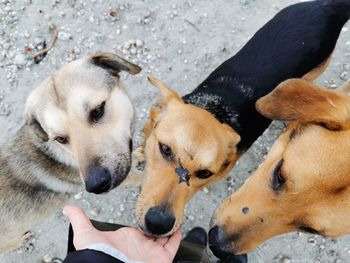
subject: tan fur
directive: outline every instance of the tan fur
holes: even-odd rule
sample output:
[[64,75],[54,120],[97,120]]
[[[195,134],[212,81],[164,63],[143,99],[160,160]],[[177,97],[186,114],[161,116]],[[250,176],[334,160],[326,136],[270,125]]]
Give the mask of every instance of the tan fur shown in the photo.
[[[292,121],[274,144],[266,159],[240,189],[226,200],[216,211],[211,224],[223,228],[227,240],[231,246],[231,251],[238,254],[250,251],[263,242],[277,235],[307,228],[312,228],[321,235],[335,237],[350,233],[350,222],[348,218],[350,214],[350,132],[349,128],[350,120],[350,99],[341,92],[332,92],[302,80],[290,80],[281,84],[277,89],[258,101],[257,108],[263,115],[277,119]],[[286,183],[279,189],[273,189],[272,185],[274,173],[277,164],[280,160],[284,160],[280,171]],[[248,207],[249,211],[246,215],[241,211],[244,207]]]
[[[96,164],[96,160],[107,169],[111,169],[112,184],[111,189],[115,187],[126,175],[130,161],[129,141],[132,135],[133,109],[131,103],[124,90],[118,76],[119,71],[124,70],[134,74],[139,72],[140,68],[111,53],[97,53],[85,58],[69,63],[42,82],[38,88],[34,89],[27,100],[25,114],[25,124],[5,145],[0,146],[0,252],[18,247],[29,238],[28,234],[23,234],[37,223],[62,206],[72,194],[78,192],[82,187],[88,168]],[[89,113],[105,101],[105,114],[99,123],[89,123]],[[58,135],[68,138],[68,144],[60,144],[56,139]],[[114,172],[120,167],[124,167],[125,176]]]
[[[167,235],[173,233],[180,225],[182,222],[184,207],[193,195],[196,192],[203,187],[224,177],[232,168],[238,157],[236,150],[236,146],[239,141],[239,136],[232,128],[225,124],[222,124],[208,112],[200,108],[184,103],[179,96],[162,82],[150,76],[149,80],[161,90],[162,98],[158,104],[151,109],[151,113],[150,122],[145,126],[144,130],[146,143],[144,149],[146,162],[144,183],[142,189],[137,205],[136,214],[140,228],[144,230],[144,217],[149,208],[166,203],[174,214],[176,219],[174,228]],[[190,171],[190,187],[183,183],[179,184],[179,178],[174,169],[178,166],[178,159],[180,159],[184,167]],[[159,150],[159,142],[167,145],[171,147],[174,154],[174,163],[163,158]],[[202,169],[210,169],[215,174],[207,179],[202,179],[196,178],[195,172]],[[231,163],[223,170],[221,169],[223,164],[228,161]]]

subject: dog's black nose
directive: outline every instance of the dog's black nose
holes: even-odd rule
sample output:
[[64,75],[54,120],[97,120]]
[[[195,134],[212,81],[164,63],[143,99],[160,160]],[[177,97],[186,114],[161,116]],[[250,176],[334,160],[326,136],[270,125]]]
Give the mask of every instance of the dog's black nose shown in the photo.
[[211,250],[215,256],[221,259],[225,259],[225,261],[223,262],[242,263],[247,262],[247,256],[245,255],[240,255],[238,256],[234,255],[234,252],[229,240],[228,240],[226,235],[224,231],[219,226],[215,226],[210,229],[208,236],[209,236],[209,246]]
[[167,206],[160,206],[158,207],[153,207],[148,210],[145,216],[145,224],[147,228],[148,231],[152,234],[157,235],[161,235],[165,234],[169,232],[173,229],[175,222],[175,217],[171,211],[170,212]]
[[111,174],[108,169],[105,168],[101,166],[98,166],[88,169],[88,173],[86,178],[85,181],[85,187],[87,191],[92,193],[99,194],[106,192],[110,189],[111,185]]

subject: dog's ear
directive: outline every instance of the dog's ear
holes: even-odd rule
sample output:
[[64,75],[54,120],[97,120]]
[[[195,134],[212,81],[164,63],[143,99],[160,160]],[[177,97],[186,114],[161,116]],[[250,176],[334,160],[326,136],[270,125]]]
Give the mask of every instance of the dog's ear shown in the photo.
[[232,148],[236,153],[237,149],[237,146],[241,139],[239,134],[230,126],[224,123],[222,124],[228,135],[227,134],[227,138],[229,138],[230,144],[230,148]]
[[338,92],[333,92],[320,87],[312,83],[302,79],[290,79],[280,84],[277,88],[267,95],[258,100],[256,104],[257,110],[264,116],[271,119],[289,121],[298,121],[304,123],[312,123],[319,124],[331,130],[336,130],[347,129],[349,126],[350,99],[345,94]]
[[27,120],[27,125],[29,125],[32,129],[33,130],[35,135],[40,139],[45,142],[47,142],[49,140],[49,136],[48,135],[45,131],[40,123],[34,116],[30,116]]
[[38,138],[45,142],[49,141],[49,135],[46,129],[45,125],[42,124],[43,120],[43,116],[44,112],[43,109],[47,103],[52,103],[52,104],[56,103],[56,95],[54,85],[54,81],[52,77],[49,77],[43,81],[39,86],[32,91],[26,101],[25,111],[26,123],[31,129]]
[[133,75],[137,74],[141,71],[140,67],[124,59],[113,53],[103,52],[99,52],[91,55],[90,58],[91,63],[97,66],[101,67],[105,69],[111,74],[116,77],[121,71],[125,71]]
[[161,99],[155,107],[162,108],[172,101],[179,102],[183,103],[183,101],[179,95],[174,91],[166,84],[160,80],[156,79],[155,77],[149,76],[147,78],[150,83],[154,86],[158,88],[161,94]]

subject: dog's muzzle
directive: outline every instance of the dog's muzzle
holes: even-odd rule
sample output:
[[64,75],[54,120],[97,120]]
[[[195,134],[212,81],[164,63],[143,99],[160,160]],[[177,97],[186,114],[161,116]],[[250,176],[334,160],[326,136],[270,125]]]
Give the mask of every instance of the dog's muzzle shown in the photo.
[[239,263],[247,263],[247,256],[246,254],[240,255],[235,255],[232,247],[223,230],[218,226],[213,226],[210,230],[208,234],[209,240],[209,246],[214,255],[219,258],[226,262]]

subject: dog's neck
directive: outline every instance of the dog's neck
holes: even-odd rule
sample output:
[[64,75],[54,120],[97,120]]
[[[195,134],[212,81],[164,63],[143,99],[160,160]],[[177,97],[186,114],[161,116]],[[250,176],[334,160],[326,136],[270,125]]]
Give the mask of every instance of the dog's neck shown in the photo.
[[58,194],[72,194],[78,192],[82,185],[78,170],[71,166],[58,162],[43,141],[36,136],[29,125],[25,124],[16,134],[16,135],[10,142],[6,144],[6,151],[11,152],[11,159],[9,165],[18,165],[23,172],[34,181],[36,185],[40,185],[44,188]]
[[[252,86],[246,85],[231,76],[220,76],[216,78],[209,78],[201,84],[192,92],[184,96],[183,99],[186,103],[199,107],[209,112],[222,123],[225,123],[232,127],[241,137],[241,141],[237,147],[239,152],[243,152],[250,147],[255,140],[263,131],[269,125],[270,121],[258,114],[255,109],[256,96],[254,88]],[[253,124],[254,128],[250,128]]]
[[187,95],[183,97],[184,101],[189,104],[196,106],[209,112],[217,119],[222,123],[229,124],[235,131],[239,130],[238,112],[235,111],[229,104],[225,102],[224,98],[221,96],[216,94],[208,93],[205,91],[199,91]]

